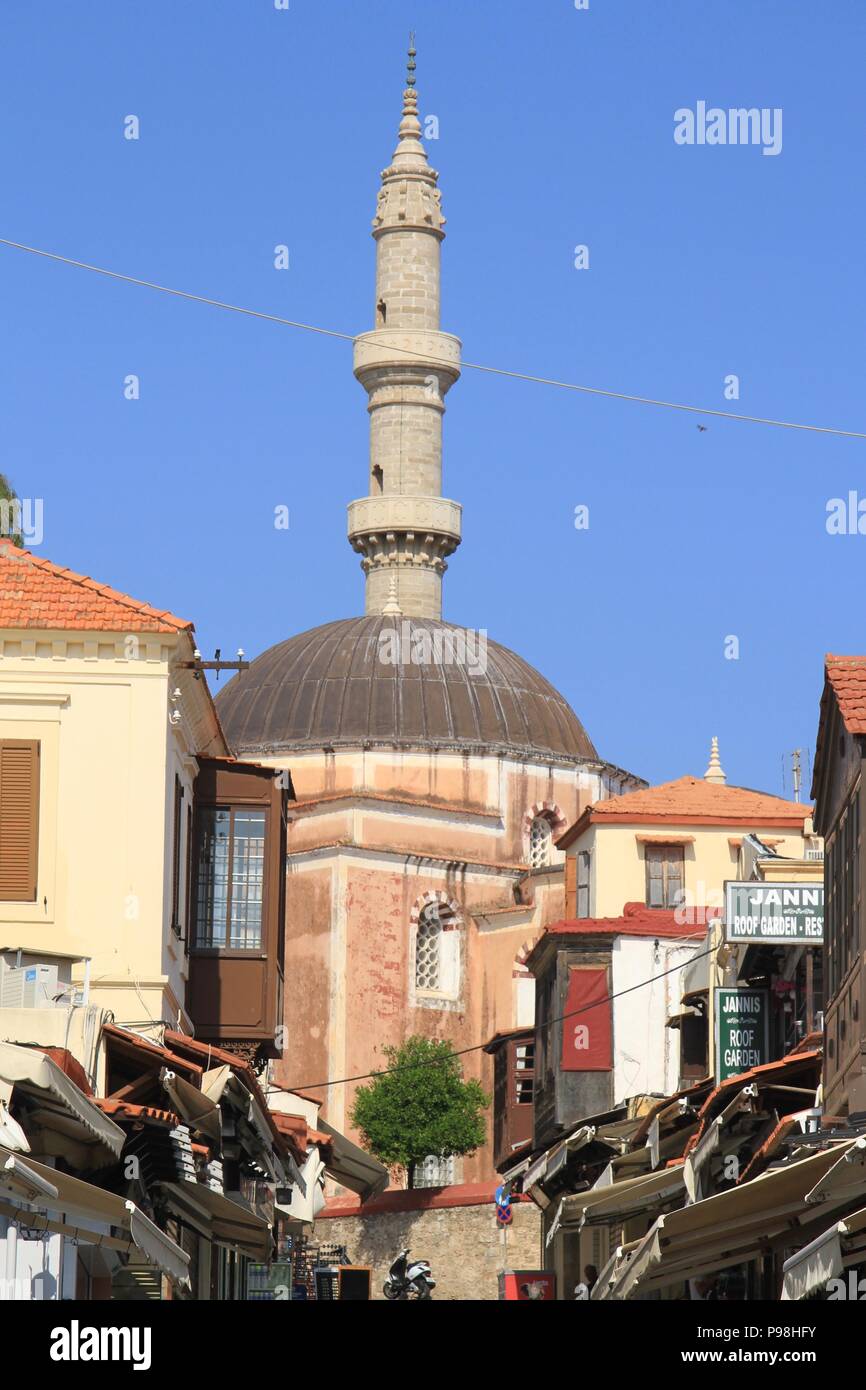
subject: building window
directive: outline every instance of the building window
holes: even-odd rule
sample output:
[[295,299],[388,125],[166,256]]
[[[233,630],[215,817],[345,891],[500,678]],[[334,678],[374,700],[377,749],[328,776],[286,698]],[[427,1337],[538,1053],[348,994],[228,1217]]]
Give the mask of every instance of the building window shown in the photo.
[[412,1188],[426,1188],[453,1185],[457,1180],[455,1160],[454,1156],[443,1156],[431,1155],[415,1166],[413,1177]]
[[647,845],[645,849],[646,869],[646,905],[651,908],[674,908],[681,904],[684,881],[684,847],[673,845]]
[[182,831],[183,820],[182,815],[182,808],[184,793],[180,779],[176,774],[174,785],[173,821],[172,838],[172,873],[171,896],[171,928],[178,936],[181,930],[180,915],[181,853]]
[[534,1043],[516,1044],[514,1054],[514,1104],[532,1106],[534,1097],[534,1060],[535,1048]]
[[588,851],[582,851],[578,853],[576,913],[577,918],[588,918],[590,914],[590,886],[591,856]]
[[199,815],[196,885],[196,913],[195,946],[200,949],[260,950],[262,945],[262,924],[265,812],[245,809],[202,808]]
[[444,999],[456,999],[459,994],[459,964],[460,936],[453,911],[447,902],[436,901],[425,904],[418,917],[415,939],[414,979],[416,994],[423,996],[438,996]]
[[861,834],[859,810],[859,782],[841,815],[832,835],[827,839],[826,852],[828,859],[827,880],[827,946],[829,969],[829,994],[834,995],[856,957],[860,935],[860,856]]
[[40,742],[32,740],[0,740],[0,900],[8,902],[35,902],[37,894],[38,852]]
[[529,834],[529,861],[531,868],[535,869],[548,866],[551,860],[552,828],[548,819],[544,816],[536,816],[531,822]]

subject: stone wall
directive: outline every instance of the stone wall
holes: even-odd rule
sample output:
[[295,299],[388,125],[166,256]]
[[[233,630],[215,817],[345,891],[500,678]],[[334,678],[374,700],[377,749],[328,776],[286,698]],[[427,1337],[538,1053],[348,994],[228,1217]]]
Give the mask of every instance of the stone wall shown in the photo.
[[[535,1269],[542,1268],[540,1211],[531,1201],[514,1203],[512,1224],[508,1227],[504,1243],[502,1230],[497,1226],[492,1196],[466,1205],[436,1205],[424,1191],[413,1193],[389,1193],[371,1203],[367,1213],[320,1217],[314,1225],[314,1240],[345,1245],[352,1263],[373,1266],[372,1297],[382,1299],[382,1287],[393,1259],[407,1245],[416,1257],[428,1260],[437,1286],[432,1297],[441,1300],[497,1300],[499,1273],[502,1269]],[[410,1198],[428,1198],[429,1206],[413,1209],[402,1209]],[[438,1189],[443,1198],[454,1189]],[[401,1200],[383,1208],[383,1204],[394,1198]]]

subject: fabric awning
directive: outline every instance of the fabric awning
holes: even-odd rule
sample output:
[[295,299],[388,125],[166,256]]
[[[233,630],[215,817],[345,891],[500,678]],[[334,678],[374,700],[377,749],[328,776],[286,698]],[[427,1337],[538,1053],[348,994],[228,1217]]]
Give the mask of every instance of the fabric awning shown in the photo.
[[818,1197],[819,1186],[860,1140],[834,1146],[795,1163],[787,1164],[740,1186],[659,1217],[636,1250],[623,1273],[611,1290],[610,1297],[622,1298],[723,1269],[796,1241],[798,1231],[810,1230],[819,1215],[814,1202],[825,1202],[825,1208],[851,1201],[851,1186],[838,1187],[835,1196]]
[[99,1109],[50,1057],[37,1049],[0,1041],[0,1099],[8,1099],[11,1091],[26,1102],[25,1128],[33,1141],[38,1133],[39,1153],[70,1158],[78,1168],[102,1167],[112,1163],[120,1156],[125,1140],[125,1132]]
[[[591,1223],[595,1208],[602,1204],[627,1208],[630,1200],[638,1201],[638,1211],[641,1202],[646,1201],[649,1194],[644,1186],[653,1179],[664,1178],[667,1184],[682,1189],[682,1169],[674,1170],[665,1170],[660,1174],[647,1175],[643,1174],[614,1183],[598,1184],[579,1193],[566,1194],[562,1199],[553,1222],[547,1233],[546,1244],[550,1245],[560,1227],[574,1230]],[[675,1172],[678,1176],[672,1179],[670,1173]],[[641,1189],[645,1189],[642,1197],[638,1198]]]
[[326,1172],[343,1185],[361,1196],[362,1201],[377,1195],[387,1187],[389,1179],[389,1170],[365,1151],[348,1139],[320,1117],[318,1123],[322,1131],[332,1139],[331,1156],[326,1165]]
[[161,1068],[160,1079],[163,1086],[181,1117],[194,1129],[198,1130],[217,1143],[221,1142],[221,1121],[219,1105],[210,1097],[168,1068]]
[[847,1266],[861,1263],[866,1257],[866,1208],[862,1208],[835,1224],[809,1244],[785,1261],[783,1268],[784,1281],[781,1300],[801,1300],[820,1289],[829,1279],[840,1277]]
[[693,1150],[687,1155],[685,1163],[685,1183],[690,1201],[694,1203],[701,1198],[701,1173],[714,1154],[723,1147],[723,1131],[728,1127],[742,1114],[754,1112],[758,1089],[757,1084],[749,1083],[740,1089],[729,1103],[713,1120]]
[[601,1200],[583,1208],[578,1226],[620,1223],[642,1214],[651,1215],[669,1202],[681,1200],[684,1194],[684,1173],[682,1165],[674,1168],[660,1170],[634,1181],[623,1182],[607,1187]]
[[[0,1174],[8,1171],[5,1165],[12,1157],[20,1184],[30,1176],[42,1185],[42,1192],[29,1199],[26,1209],[0,1199],[0,1214],[33,1228],[53,1231],[79,1240],[89,1245],[104,1246],[130,1254],[137,1251],[175,1282],[182,1285],[189,1284],[189,1256],[132,1202],[87,1182],[39,1163],[28,1156],[26,1160],[0,1147]],[[113,1236],[78,1225],[82,1221],[119,1228],[123,1235]],[[57,1214],[49,1217],[33,1207]]]
[[182,1208],[189,1209],[217,1243],[233,1247],[254,1260],[263,1261],[270,1259],[272,1244],[269,1223],[250,1209],[200,1182],[162,1183],[164,1191]]

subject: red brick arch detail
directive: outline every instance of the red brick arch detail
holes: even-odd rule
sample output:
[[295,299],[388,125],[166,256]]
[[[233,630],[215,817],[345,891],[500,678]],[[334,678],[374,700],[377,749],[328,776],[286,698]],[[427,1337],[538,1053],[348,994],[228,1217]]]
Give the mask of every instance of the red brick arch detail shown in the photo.
[[523,828],[524,843],[528,847],[531,828],[533,821],[540,817],[547,819],[551,826],[552,836],[554,842],[568,827],[569,823],[558,804],[550,801],[535,802],[524,815]]
[[421,914],[426,907],[434,904],[447,910],[447,917],[442,923],[443,930],[451,930],[458,929],[461,924],[461,912],[459,904],[442,890],[425,893],[414,902],[410,915],[410,922],[413,930],[416,930]]

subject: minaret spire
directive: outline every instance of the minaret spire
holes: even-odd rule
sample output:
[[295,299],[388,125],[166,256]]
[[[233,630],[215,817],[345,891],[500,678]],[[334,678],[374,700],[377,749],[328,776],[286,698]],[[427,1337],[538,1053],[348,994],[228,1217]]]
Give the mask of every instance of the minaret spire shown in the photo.
[[366,580],[366,613],[400,612],[408,616],[441,619],[441,583],[447,559],[461,541],[461,507],[442,496],[442,421],[445,395],[460,375],[460,340],[440,330],[440,246],[445,234],[437,172],[430,167],[421,136],[415,73],[415,34],[411,34],[398,142],[390,166],[383,171],[372,232],[376,245],[375,328],[355,339],[354,373],[368,394],[370,422],[370,466],[368,495],[350,504],[348,533],[353,548],[361,554]]
[[721,785],[726,784],[726,775],[722,768],[720,761],[718,737],[713,736],[711,740],[711,746],[709,763],[703,778],[708,782]]

